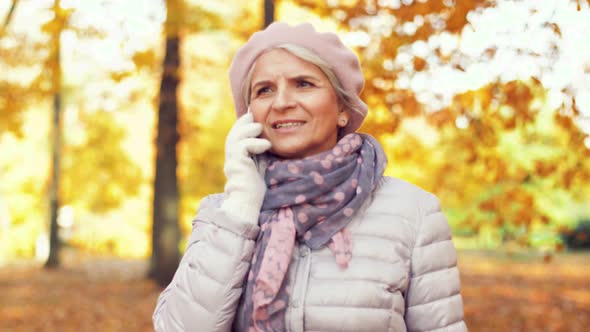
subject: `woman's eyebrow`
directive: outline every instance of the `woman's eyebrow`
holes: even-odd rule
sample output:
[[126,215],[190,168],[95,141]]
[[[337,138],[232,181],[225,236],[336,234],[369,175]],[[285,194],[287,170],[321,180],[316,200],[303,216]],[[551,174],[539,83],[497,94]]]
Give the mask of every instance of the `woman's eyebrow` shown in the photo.
[[[321,79],[315,76],[311,75],[307,75],[303,74],[304,75],[297,75],[289,77],[288,76],[288,80],[292,81],[296,81],[307,80],[319,82],[321,81]],[[258,86],[272,84],[272,80],[262,80],[255,82],[252,86],[252,91],[254,91]]]
[[289,77],[289,80],[297,81],[302,80],[307,80],[322,81],[319,78],[311,75],[295,75],[297,76]]

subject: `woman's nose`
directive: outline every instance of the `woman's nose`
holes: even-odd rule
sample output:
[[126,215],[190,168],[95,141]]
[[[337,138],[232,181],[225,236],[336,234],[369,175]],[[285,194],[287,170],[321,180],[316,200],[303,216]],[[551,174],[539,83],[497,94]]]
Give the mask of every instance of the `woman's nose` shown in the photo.
[[288,88],[279,88],[276,93],[273,101],[272,108],[280,111],[281,110],[285,110],[294,107],[296,103],[295,102],[293,94]]

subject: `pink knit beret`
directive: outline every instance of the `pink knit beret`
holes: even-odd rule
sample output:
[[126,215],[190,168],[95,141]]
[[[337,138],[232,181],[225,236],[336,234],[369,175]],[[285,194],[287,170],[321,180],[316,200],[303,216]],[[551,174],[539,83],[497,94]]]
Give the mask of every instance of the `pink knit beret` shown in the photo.
[[351,112],[351,121],[343,130],[343,134],[351,133],[358,129],[367,113],[367,106],[359,97],[364,85],[364,79],[357,55],[343,44],[335,33],[322,33],[316,32],[313,26],[308,23],[292,26],[282,22],[275,22],[268,26],[265,30],[254,33],[245,44],[236,52],[229,70],[229,76],[237,118],[247,112],[247,107],[243,94],[243,87],[247,74],[259,55],[268,49],[283,44],[294,44],[309,49],[329,64],[345,90],[355,97],[351,102],[360,112]]

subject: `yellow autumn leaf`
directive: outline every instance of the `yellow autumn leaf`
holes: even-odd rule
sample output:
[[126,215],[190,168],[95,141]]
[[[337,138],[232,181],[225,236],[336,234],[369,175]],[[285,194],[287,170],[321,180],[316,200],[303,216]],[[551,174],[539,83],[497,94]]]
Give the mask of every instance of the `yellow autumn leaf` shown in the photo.
[[113,81],[117,83],[119,83],[123,80],[129,77],[133,74],[133,72],[127,71],[116,71],[118,72],[114,72],[110,73],[110,76]]
[[151,49],[147,49],[142,51],[137,52],[133,55],[132,59],[135,65],[138,69],[143,68],[152,68],[158,64],[159,59],[156,55],[155,50]]

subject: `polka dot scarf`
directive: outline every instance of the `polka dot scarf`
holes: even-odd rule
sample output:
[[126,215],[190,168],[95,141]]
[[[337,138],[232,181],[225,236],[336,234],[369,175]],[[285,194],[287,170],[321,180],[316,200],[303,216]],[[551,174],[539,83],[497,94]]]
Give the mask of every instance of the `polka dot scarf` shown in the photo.
[[341,138],[334,148],[317,155],[298,160],[283,160],[270,155],[261,156],[268,164],[265,177],[268,187],[261,211],[259,222],[261,228],[242,298],[243,315],[238,315],[243,321],[237,321],[236,326],[239,331],[285,331],[285,312],[291,291],[287,274],[296,240],[313,249],[318,249],[327,246],[333,252],[337,264],[343,268],[347,267],[352,255],[352,247],[350,235],[345,228],[355,213],[374,190],[382,176],[387,161],[381,146],[373,137],[364,134],[352,133]]

